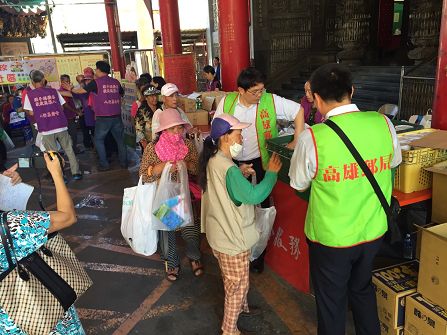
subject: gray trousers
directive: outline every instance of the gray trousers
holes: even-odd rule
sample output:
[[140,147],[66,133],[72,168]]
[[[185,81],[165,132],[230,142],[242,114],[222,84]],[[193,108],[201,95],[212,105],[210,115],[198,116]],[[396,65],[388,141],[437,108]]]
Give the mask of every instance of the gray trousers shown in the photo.
[[67,130],[53,134],[47,135],[42,135],[42,142],[44,146],[47,151],[58,151],[57,145],[57,141],[58,142],[66,154],[68,158],[72,175],[76,174],[80,174],[79,165],[72,147],[72,141],[70,136]]

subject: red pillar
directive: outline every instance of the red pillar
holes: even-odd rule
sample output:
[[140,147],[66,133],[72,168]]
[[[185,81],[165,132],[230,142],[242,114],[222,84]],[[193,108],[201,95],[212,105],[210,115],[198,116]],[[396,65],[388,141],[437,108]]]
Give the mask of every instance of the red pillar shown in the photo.
[[112,64],[111,64],[113,71],[120,71],[122,77],[124,77],[125,72],[124,69],[124,62],[122,46],[120,26],[116,1],[112,0],[105,0],[105,5],[107,22],[108,26],[108,32],[111,50]]
[[164,55],[178,54],[182,54],[181,36],[180,27],[179,17],[178,2],[177,0],[160,0],[159,4],[161,27],[162,38],[163,48]]
[[447,130],[447,0],[443,0],[443,5],[441,21],[441,24],[437,70],[433,108],[433,118],[432,127],[440,129]]
[[218,0],[219,29],[220,41],[221,78],[224,91],[233,91],[237,89],[237,78],[242,69],[249,67],[250,61],[249,37],[249,0]]

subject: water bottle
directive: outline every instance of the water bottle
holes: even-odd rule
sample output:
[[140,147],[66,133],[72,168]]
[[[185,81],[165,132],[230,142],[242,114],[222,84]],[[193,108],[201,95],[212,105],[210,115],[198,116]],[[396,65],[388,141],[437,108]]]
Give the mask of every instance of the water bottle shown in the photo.
[[413,242],[410,234],[406,234],[406,235],[403,241],[403,257],[410,260],[414,258],[413,255]]

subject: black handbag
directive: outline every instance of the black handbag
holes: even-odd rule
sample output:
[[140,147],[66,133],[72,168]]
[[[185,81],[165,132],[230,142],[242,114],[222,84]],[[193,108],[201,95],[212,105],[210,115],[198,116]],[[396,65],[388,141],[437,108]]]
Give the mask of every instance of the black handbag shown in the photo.
[[80,295],[84,293],[92,284],[91,280],[69,246],[60,234],[54,233],[49,235],[48,241],[38,250],[23,258],[18,260],[15,253],[13,241],[7,219],[8,212],[2,212],[0,218],[0,236],[9,268],[0,275],[0,305],[17,325],[29,335],[35,335],[48,334]]
[[400,212],[400,206],[398,201],[395,197],[391,196],[391,202],[389,205],[383,193],[371,171],[357,150],[347,136],[339,126],[331,120],[329,119],[324,122],[328,126],[339,136],[353,156],[372,186],[387,216],[388,231],[385,236],[389,243],[393,244],[402,240],[402,236],[398,224],[398,216]]

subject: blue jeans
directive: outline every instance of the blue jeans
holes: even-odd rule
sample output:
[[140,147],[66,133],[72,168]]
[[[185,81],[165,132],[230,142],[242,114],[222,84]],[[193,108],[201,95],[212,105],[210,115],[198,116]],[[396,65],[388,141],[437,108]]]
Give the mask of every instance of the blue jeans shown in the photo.
[[99,162],[100,166],[105,167],[109,167],[109,163],[106,156],[106,151],[104,141],[108,132],[110,131],[116,142],[118,147],[119,158],[121,166],[127,166],[127,154],[123,139],[123,134],[124,130],[122,121],[120,115],[114,117],[97,117],[95,127],[95,136],[94,134],[96,148],[99,158]]

